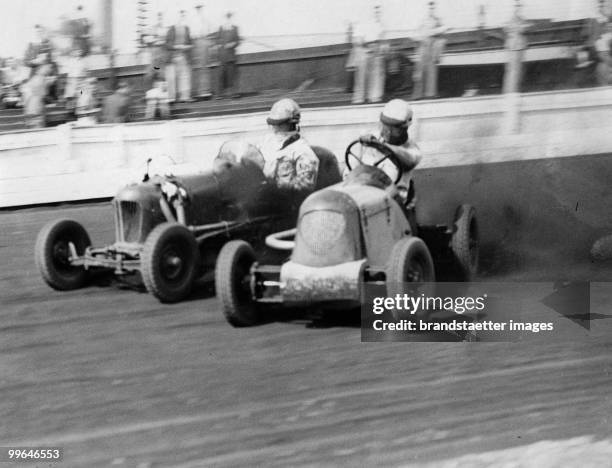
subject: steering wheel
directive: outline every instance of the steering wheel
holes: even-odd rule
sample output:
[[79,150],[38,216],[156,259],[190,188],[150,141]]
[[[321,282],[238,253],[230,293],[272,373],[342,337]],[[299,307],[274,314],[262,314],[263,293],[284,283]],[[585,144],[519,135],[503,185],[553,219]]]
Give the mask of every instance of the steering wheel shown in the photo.
[[351,156],[361,163],[363,165],[372,165],[370,164],[365,164],[360,156],[353,152],[353,148],[358,144],[367,147],[371,147],[382,153],[383,157],[372,166],[377,167],[383,162],[388,159],[395,165],[398,174],[393,184],[398,184],[402,177],[404,172],[402,166],[398,163],[397,158],[392,150],[385,144],[373,138],[370,140],[359,139],[355,140],[349,144],[345,152],[345,162],[348,169],[352,170],[350,159]]

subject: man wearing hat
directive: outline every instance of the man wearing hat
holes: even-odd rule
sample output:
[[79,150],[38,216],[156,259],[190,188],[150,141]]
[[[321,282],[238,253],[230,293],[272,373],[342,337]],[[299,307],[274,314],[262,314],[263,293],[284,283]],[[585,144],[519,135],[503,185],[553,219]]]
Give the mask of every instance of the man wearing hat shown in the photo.
[[267,177],[275,180],[279,187],[290,188],[298,190],[311,191],[315,189],[317,180],[319,161],[316,155],[308,143],[299,133],[299,125],[301,114],[298,104],[291,99],[281,99],[272,106],[267,121],[271,131],[265,137],[259,147],[265,159],[264,172]]
[[216,37],[218,52],[219,68],[218,77],[221,94],[232,97],[236,94],[237,68],[236,62],[237,60],[236,50],[241,40],[238,28],[232,21],[232,13],[227,11],[225,23],[218,30]]
[[433,0],[429,2],[429,11],[419,31],[421,36],[417,53],[418,58],[416,62],[413,74],[413,99],[430,98],[435,98],[438,94],[438,68],[441,56],[444,50],[446,42],[443,36],[447,32],[449,28],[444,27],[440,19],[435,12],[435,3]]
[[166,46],[168,53],[166,69],[166,81],[168,85],[168,91],[171,101],[177,100],[185,102],[191,101],[191,89],[192,85],[191,78],[191,50],[193,46],[189,28],[187,24],[186,14],[186,10],[181,10],[179,14],[179,21],[168,29],[166,36]]
[[209,55],[211,28],[210,24],[203,11],[203,5],[199,3],[196,7],[195,23],[193,29],[194,46],[193,55],[193,60],[194,64],[192,81],[195,95],[199,98],[211,97],[211,84]]
[[103,123],[124,123],[129,121],[130,105],[130,89],[128,83],[124,81],[121,81],[118,86],[117,90],[112,94],[106,97],[104,101],[103,112]]

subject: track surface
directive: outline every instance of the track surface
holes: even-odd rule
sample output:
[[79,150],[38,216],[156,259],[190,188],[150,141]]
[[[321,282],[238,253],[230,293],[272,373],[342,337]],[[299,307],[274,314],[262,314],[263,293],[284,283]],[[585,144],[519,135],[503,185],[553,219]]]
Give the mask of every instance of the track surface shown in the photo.
[[[436,466],[444,460],[520,447],[542,441],[588,440],[605,444],[612,436],[610,389],[612,381],[612,316],[605,298],[593,304],[600,314],[588,330],[570,327],[562,340],[527,339],[519,343],[361,343],[359,327],[350,322],[314,327],[309,319],[272,323],[249,329],[232,329],[223,319],[216,300],[203,288],[191,300],[175,306],[160,305],[152,296],[115,286],[93,286],[76,292],[58,293],[42,283],[33,260],[34,237],[46,221],[62,217],[75,218],[87,227],[95,246],[113,241],[111,207],[104,205],[36,209],[0,213],[0,303],[0,445],[55,445],[65,448],[62,466],[313,466],[392,466],[431,463]],[[602,279],[609,278],[609,270],[568,267],[567,273]],[[545,272],[512,272],[511,279],[543,279]],[[582,456],[580,467],[594,455],[587,450]]]

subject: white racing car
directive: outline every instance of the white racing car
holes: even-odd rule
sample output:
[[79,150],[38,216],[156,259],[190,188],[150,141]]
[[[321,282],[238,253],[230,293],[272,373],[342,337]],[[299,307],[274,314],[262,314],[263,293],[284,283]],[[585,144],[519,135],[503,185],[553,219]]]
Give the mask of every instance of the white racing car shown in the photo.
[[297,228],[269,235],[265,242],[270,248],[287,251],[287,260],[281,265],[260,265],[252,245],[242,240],[229,241],[221,250],[217,262],[215,275],[217,295],[226,319],[234,326],[250,326],[258,323],[267,305],[276,304],[293,307],[318,305],[323,307],[334,306],[350,307],[359,305],[363,299],[364,285],[370,282],[385,283],[389,296],[405,292],[411,288],[410,283],[435,283],[435,265],[452,264],[460,274],[460,280],[469,281],[476,272],[478,261],[478,231],[474,208],[467,205],[458,207],[453,225],[411,226],[409,212],[401,196],[407,192],[396,186],[402,174],[400,165],[395,162],[393,153],[382,143],[357,141],[350,143],[345,155],[347,166],[351,169],[351,158],[361,159],[351,150],[357,144],[373,147],[381,152],[382,158],[377,164],[388,158],[397,166],[400,175],[394,184],[380,168],[361,163],[344,181],[311,194],[300,206]]

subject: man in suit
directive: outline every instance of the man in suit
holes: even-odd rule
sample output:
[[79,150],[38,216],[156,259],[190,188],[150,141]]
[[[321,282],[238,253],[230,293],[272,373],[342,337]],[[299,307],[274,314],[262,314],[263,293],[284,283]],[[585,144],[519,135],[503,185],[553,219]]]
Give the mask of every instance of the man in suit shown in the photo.
[[195,96],[202,98],[211,97],[211,81],[209,63],[209,53],[211,29],[210,25],[203,11],[203,5],[200,4],[196,6],[196,12],[193,31],[194,41],[193,59],[194,67],[193,79]]
[[45,110],[44,99],[47,93],[47,87],[48,85],[47,78],[50,65],[44,64],[37,67],[33,76],[22,86],[24,108],[23,106],[25,123],[27,128],[40,128],[45,126]]
[[528,43],[525,33],[531,27],[531,23],[525,21],[521,13],[522,6],[520,0],[515,0],[514,13],[509,23],[503,28],[506,35],[505,46],[507,57],[503,85],[503,93],[516,93],[520,92],[523,79],[523,62]]
[[89,21],[85,16],[82,5],[78,5],[75,17],[72,22],[72,36],[73,48],[82,50],[82,56],[87,56],[90,52],[90,33],[91,25]]
[[156,24],[148,31],[143,38],[144,44],[148,47],[151,58],[151,62],[148,66],[145,73],[145,85],[146,89],[152,88],[157,80],[164,79],[165,72],[164,70],[167,52],[165,47],[166,35],[166,30],[162,13],[158,11]]
[[145,118],[150,119],[160,118],[161,119],[166,119],[170,117],[169,98],[165,81],[158,80],[154,84],[152,88],[146,92],[145,97],[146,103]]
[[35,25],[36,41],[28,44],[24,59],[24,63],[32,69],[32,75],[36,70],[36,68],[42,65],[49,64],[52,62],[52,54],[53,48],[46,29],[42,26],[37,24]]
[[178,96],[178,100],[186,102],[191,101],[191,89],[192,85],[191,74],[191,56],[190,51],[193,46],[189,27],[187,25],[185,10],[181,10],[178,24],[169,27],[166,38],[166,46],[168,53],[168,61],[166,67],[166,79],[170,100],[174,101]]
[[362,25],[357,25],[354,32],[353,64],[355,68],[355,77],[352,102],[357,105],[366,101],[374,103],[381,101],[384,95],[385,79],[385,55],[388,47],[384,39],[385,34],[380,6],[376,5],[373,11],[373,19]]
[[104,123],[124,123],[129,121],[130,91],[128,84],[123,80],[116,91],[105,99],[103,111],[103,119]]
[[236,92],[235,88],[237,76],[236,55],[236,49],[240,43],[240,39],[238,27],[232,23],[232,12],[226,13],[226,21],[219,29],[217,33],[218,58],[219,62],[220,86],[222,94],[227,95],[234,96]]
[[418,59],[414,70],[413,77],[414,85],[412,99],[431,98],[435,98],[438,94],[438,68],[441,56],[445,47],[445,40],[443,36],[448,29],[442,25],[440,18],[435,14],[435,3],[433,0],[429,2],[429,10],[426,18],[421,26],[420,31],[421,37],[417,53]]

